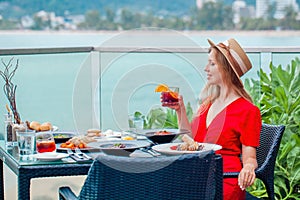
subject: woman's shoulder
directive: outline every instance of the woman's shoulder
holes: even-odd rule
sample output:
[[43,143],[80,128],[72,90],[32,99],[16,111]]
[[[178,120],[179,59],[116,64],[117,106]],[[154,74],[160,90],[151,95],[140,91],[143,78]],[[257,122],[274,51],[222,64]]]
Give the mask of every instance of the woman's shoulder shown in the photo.
[[238,108],[242,110],[259,110],[259,108],[254,104],[248,100],[242,97],[239,97],[234,103],[235,108]]

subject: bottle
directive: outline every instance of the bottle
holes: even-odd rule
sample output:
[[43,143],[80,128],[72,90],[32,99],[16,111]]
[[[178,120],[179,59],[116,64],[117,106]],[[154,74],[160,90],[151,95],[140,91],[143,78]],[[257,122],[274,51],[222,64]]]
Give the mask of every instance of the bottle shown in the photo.
[[13,139],[12,126],[12,116],[9,112],[8,114],[5,114],[5,125],[4,136],[6,147],[13,147],[14,143]]

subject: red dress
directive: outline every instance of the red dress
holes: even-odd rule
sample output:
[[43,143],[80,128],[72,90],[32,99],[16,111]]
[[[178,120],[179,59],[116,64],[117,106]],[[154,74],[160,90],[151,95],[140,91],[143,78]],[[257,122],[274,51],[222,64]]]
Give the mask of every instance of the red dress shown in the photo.
[[[242,144],[248,146],[257,147],[259,144],[259,139],[261,127],[261,117],[259,109],[254,105],[252,103],[241,97],[232,102],[219,113],[217,114],[208,127],[207,128],[206,121],[208,111],[211,105],[204,109],[199,109],[198,116],[193,119],[192,124],[192,131],[195,141],[209,143],[214,143],[222,146],[222,150],[215,152],[222,155],[223,159],[223,172],[239,172],[242,168],[240,156],[242,152]],[[232,200],[235,199],[240,200],[245,198],[245,192],[240,189],[237,178],[227,178],[223,180],[224,199]]]

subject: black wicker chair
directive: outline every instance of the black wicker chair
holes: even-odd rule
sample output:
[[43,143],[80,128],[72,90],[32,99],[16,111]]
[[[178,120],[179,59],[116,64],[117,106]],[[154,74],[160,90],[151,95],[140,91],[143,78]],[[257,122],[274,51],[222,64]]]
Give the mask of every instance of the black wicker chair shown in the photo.
[[180,156],[176,156],[145,158],[135,158],[115,156],[99,156],[93,163],[78,197],[76,197],[69,187],[63,187],[59,188],[59,199],[87,199],[91,200],[96,199],[98,200],[103,199],[145,199],[149,200],[166,199],[206,199],[219,199],[223,192],[218,189],[222,183],[222,160],[215,155],[213,151],[199,154],[188,154]]
[[[264,183],[270,200],[275,200],[274,189],[274,173],[275,163],[277,155],[279,149],[282,136],[286,126],[280,125],[275,125],[263,124],[262,127],[260,137],[260,145],[257,149],[257,155],[258,167],[255,172],[256,172],[256,177]],[[223,176],[224,178],[231,177],[237,177],[239,172],[234,172],[232,173],[224,173]],[[259,199],[247,193],[246,199]]]

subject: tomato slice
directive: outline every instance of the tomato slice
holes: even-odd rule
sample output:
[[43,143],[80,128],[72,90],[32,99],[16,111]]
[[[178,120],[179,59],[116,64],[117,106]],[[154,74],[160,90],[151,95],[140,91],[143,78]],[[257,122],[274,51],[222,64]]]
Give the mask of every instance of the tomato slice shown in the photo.
[[170,149],[173,150],[177,150],[177,145],[173,145],[175,146],[171,146]]

